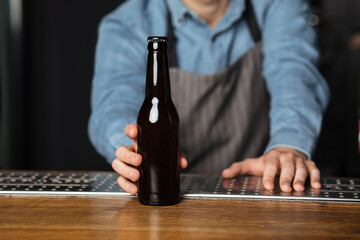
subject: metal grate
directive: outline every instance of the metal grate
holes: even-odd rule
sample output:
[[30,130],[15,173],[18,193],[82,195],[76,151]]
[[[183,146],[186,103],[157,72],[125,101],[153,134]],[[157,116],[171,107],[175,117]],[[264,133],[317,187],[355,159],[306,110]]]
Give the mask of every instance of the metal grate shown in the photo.
[[232,179],[224,179],[218,176],[182,176],[182,189],[183,197],[188,198],[244,198],[248,199],[252,198],[257,199],[282,200],[295,200],[328,201],[360,202],[359,196],[360,194],[360,179],[330,178],[326,178],[322,179],[322,189],[314,189],[307,184],[305,192],[300,192],[294,191],[289,193],[281,192],[278,184],[272,192],[265,189],[262,184],[262,178],[255,176],[242,176]]
[[[232,179],[224,179],[219,176],[211,176],[183,174],[181,177],[181,190],[183,198],[223,198],[285,200],[335,201],[350,202],[360,202],[360,179],[344,178],[326,178],[322,179],[322,189],[314,189],[308,186],[304,192],[295,192],[287,193],[281,192],[278,185],[273,191],[265,190],[262,185],[261,177],[251,176],[242,176]],[[51,173],[29,172],[0,172],[0,195],[52,195],[56,196],[63,195],[88,196],[131,196],[119,187],[116,182],[118,175],[115,173],[99,172],[87,173]]]
[[0,172],[0,194],[12,194],[55,195],[128,195],[117,185],[116,180],[118,175],[114,173],[103,173],[99,172],[91,173],[55,173],[19,172]]

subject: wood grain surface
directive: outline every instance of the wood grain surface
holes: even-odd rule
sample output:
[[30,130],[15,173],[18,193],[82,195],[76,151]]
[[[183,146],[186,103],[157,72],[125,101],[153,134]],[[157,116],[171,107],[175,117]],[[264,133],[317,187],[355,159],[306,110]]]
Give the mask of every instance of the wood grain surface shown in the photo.
[[313,202],[288,202],[251,200],[253,201],[237,200],[185,200],[174,206],[158,207],[144,206],[138,203],[137,198],[131,197],[108,198],[94,197],[38,197],[0,196],[0,239],[276,239],[360,239],[360,204]]

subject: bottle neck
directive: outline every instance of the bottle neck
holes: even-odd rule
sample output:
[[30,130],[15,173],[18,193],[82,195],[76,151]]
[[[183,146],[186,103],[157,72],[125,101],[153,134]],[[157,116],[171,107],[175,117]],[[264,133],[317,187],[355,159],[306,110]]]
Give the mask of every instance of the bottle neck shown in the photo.
[[167,99],[171,98],[170,86],[170,82],[168,62],[167,50],[149,50],[148,57],[147,65],[146,88],[146,98],[152,98],[156,97],[160,99]]

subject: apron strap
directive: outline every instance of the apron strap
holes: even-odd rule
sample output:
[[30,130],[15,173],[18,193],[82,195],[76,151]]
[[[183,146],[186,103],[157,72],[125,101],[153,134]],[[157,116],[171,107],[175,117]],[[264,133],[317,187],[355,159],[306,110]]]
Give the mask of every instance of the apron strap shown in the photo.
[[[169,60],[169,67],[176,67],[178,66],[176,50],[176,45],[177,39],[174,33],[174,28],[172,22],[171,15],[167,0],[164,0],[167,12],[167,35],[169,48],[168,52]],[[248,24],[250,31],[252,37],[255,43],[260,41],[262,37],[260,29],[258,24],[256,18],[253,7],[251,1],[252,0],[246,0],[246,6],[244,14],[244,16]]]
[[177,67],[178,65],[177,61],[176,46],[177,39],[174,33],[175,32],[174,29],[172,22],[171,15],[167,0],[164,0],[167,11],[167,31],[168,45],[169,67]]
[[246,0],[246,7],[244,15],[246,20],[247,20],[251,35],[254,41],[255,42],[259,42],[261,39],[262,38],[260,29],[258,24],[256,18],[253,7],[251,1],[252,0]]

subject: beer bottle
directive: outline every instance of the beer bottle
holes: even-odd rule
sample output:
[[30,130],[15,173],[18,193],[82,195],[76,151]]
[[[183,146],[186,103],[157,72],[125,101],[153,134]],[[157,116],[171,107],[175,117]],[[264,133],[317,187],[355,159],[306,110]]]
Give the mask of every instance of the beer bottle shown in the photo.
[[138,152],[142,157],[142,162],[139,167],[140,173],[138,198],[141,203],[147,205],[171,205],[176,204],[179,200],[180,189],[179,162],[179,116],[171,98],[170,82],[167,51],[167,37],[148,37],[148,50],[145,99],[138,114],[137,121],[139,132],[137,140],[138,146]]

